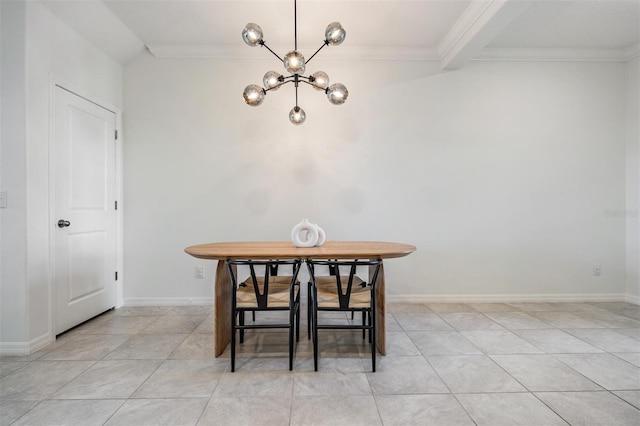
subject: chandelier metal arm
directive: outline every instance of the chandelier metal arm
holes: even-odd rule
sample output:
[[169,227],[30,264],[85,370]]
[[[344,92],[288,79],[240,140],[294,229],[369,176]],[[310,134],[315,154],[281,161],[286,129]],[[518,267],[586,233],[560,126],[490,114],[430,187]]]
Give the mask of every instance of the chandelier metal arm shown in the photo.
[[300,80],[300,81],[309,85],[317,89],[319,89],[326,93],[328,89],[323,88],[314,84],[311,82],[303,80]]
[[264,47],[265,47],[276,57],[277,57],[280,62],[284,62],[284,60],[269,47],[264,40],[260,40],[259,44]]
[[[265,93],[272,90],[275,90],[288,83],[294,82],[294,80],[292,79],[286,80],[286,78],[283,82],[273,87],[267,89],[263,89]],[[289,76],[292,77],[294,76]],[[288,76],[287,78],[289,78]]]
[[328,40],[324,40],[324,42],[322,46],[316,50],[316,52],[312,55],[311,56],[306,62],[308,64],[313,58],[316,54],[326,46],[330,44],[329,43]]

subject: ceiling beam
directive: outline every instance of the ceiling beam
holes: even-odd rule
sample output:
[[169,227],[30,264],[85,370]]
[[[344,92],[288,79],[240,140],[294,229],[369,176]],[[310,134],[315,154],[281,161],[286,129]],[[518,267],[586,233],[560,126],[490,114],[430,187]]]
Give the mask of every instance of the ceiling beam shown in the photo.
[[462,68],[466,63],[480,52],[489,42],[526,9],[530,6],[531,1],[527,0],[474,0],[467,8],[438,45],[437,49],[440,55],[442,69],[453,70]]

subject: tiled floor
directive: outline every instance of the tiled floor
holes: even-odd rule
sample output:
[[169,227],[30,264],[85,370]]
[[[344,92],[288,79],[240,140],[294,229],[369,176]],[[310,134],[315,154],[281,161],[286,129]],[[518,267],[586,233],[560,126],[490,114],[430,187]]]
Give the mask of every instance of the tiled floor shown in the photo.
[[[288,372],[287,334],[276,331],[249,332],[239,350],[236,373],[229,373],[229,351],[219,358],[213,358],[213,318],[210,307],[130,307],[111,311],[63,335],[53,345],[27,357],[2,357],[0,363],[0,425],[31,425],[266,425],[339,424],[530,425],[640,425],[640,306],[623,303],[483,303],[453,304],[392,304],[388,306],[387,333],[388,355],[378,357],[378,372],[370,373],[370,351],[359,333],[321,330],[320,372],[313,372],[312,351],[303,328],[297,349],[295,371]],[[343,314],[333,314],[331,322],[349,321]],[[263,312],[258,319],[270,319]]]

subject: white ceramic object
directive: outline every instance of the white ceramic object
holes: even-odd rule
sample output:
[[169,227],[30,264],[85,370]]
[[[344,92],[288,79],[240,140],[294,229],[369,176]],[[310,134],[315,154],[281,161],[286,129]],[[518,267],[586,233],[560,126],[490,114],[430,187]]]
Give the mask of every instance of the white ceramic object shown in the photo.
[[310,223],[308,219],[304,218],[301,222],[294,226],[291,232],[291,240],[296,247],[310,247],[322,245],[326,239],[326,235],[323,229],[316,224]]
[[317,228],[318,232],[318,242],[317,240],[316,246],[320,246],[323,245],[326,239],[326,235],[325,232],[319,225],[315,224]]

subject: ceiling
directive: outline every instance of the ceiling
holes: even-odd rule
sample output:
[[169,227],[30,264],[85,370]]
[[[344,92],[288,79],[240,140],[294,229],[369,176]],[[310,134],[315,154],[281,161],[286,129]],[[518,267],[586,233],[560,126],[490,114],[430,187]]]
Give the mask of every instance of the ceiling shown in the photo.
[[[298,0],[298,47],[306,56],[322,45],[326,24],[339,20],[347,32],[346,42],[339,47],[328,47],[323,54],[386,59],[402,58],[440,60],[444,68],[459,68],[469,60],[491,56],[560,57],[582,57],[609,60],[624,60],[637,56],[640,37],[640,0],[355,0]],[[266,43],[279,53],[292,49],[294,39],[293,0],[198,0],[45,0],[44,4],[64,21],[122,64],[134,57],[146,46],[155,56],[200,57],[230,57],[265,56],[260,48],[250,49],[242,43],[240,32],[247,22],[256,22],[262,27]]]

